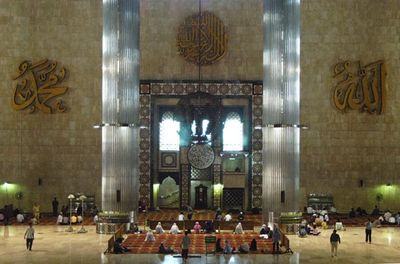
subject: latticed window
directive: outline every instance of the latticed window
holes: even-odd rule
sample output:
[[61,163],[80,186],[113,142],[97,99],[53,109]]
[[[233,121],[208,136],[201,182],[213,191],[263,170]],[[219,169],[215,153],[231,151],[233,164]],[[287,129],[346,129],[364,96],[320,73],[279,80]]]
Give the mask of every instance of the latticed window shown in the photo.
[[241,120],[240,115],[236,112],[230,112],[227,116],[224,124],[223,133],[223,151],[242,151],[243,149],[243,122],[241,122]]
[[174,116],[172,112],[168,111],[168,112],[163,113],[161,120],[160,127],[159,140],[160,138],[160,150],[167,150],[178,151],[179,149],[180,138],[179,133],[180,127],[180,123],[174,120]]

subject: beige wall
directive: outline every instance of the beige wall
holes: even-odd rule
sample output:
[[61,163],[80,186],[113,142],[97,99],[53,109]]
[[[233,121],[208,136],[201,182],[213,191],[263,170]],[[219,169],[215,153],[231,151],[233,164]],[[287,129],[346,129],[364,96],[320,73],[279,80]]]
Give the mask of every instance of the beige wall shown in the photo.
[[[0,0],[0,33],[1,37],[0,52],[0,182],[9,181],[18,185],[8,189],[8,201],[3,187],[0,193],[0,205],[6,202],[16,205],[15,192],[23,191],[24,195],[21,205],[24,210],[31,211],[32,203],[36,201],[41,205],[43,211],[51,211],[51,199],[57,197],[61,205],[65,203],[67,194],[71,192],[82,192],[95,195],[98,200],[101,194],[101,132],[92,128],[93,124],[101,121],[101,47],[102,17],[101,1],[90,0],[72,1],[52,1]],[[14,83],[11,78],[17,73],[17,68],[22,61],[29,60],[35,62],[45,58],[58,61],[69,71],[65,83],[70,89],[62,97],[69,109],[66,113],[46,114],[39,111],[30,115],[25,111],[15,112],[10,105]],[[42,186],[38,185],[38,178],[42,178]]]
[[[50,209],[50,200],[55,195],[64,202],[67,193],[77,191],[95,194],[99,201],[101,190],[101,131],[92,129],[92,124],[101,121],[101,38],[102,24],[101,0],[76,0],[14,1],[0,0],[0,31],[2,38],[0,45],[0,181],[8,180],[18,184],[24,193],[23,208],[30,211],[32,201],[39,201],[45,211]],[[400,2],[395,0],[302,0],[301,43],[301,122],[310,126],[309,130],[301,132],[301,202],[305,205],[305,195],[312,192],[332,193],[338,209],[346,211],[352,206],[361,206],[371,209],[375,203],[376,192],[383,192],[382,208],[399,209],[394,199],[400,192],[396,187],[376,189],[381,185],[398,178],[400,155],[398,124],[400,119],[398,101],[400,95],[395,91],[400,77],[399,16]],[[198,79],[197,67],[187,62],[176,52],[176,30],[185,17],[198,10],[197,0],[141,0],[141,79]],[[212,11],[223,20],[228,32],[228,51],[223,59],[211,66],[202,67],[202,79],[237,80],[262,80],[262,0],[241,1],[237,0],[222,1],[210,0],[205,2],[203,8]],[[376,116],[352,112],[341,114],[334,109],[331,103],[330,92],[335,82],[332,76],[332,65],[343,59],[358,60],[366,63],[385,58],[387,65],[387,105],[385,114]],[[57,60],[70,71],[66,83],[70,89],[63,97],[69,108],[68,113],[49,115],[39,112],[32,114],[14,111],[10,106],[13,82],[11,78],[20,62],[27,60],[37,61],[43,58]],[[0,193],[0,204],[4,203],[6,197],[4,191]],[[360,179],[364,180],[364,188],[357,187]],[[43,185],[38,187],[38,178],[43,178]],[[10,192],[9,200],[17,204]]]
[[[141,2],[141,72],[141,79],[174,80],[198,80],[198,66],[185,61],[183,57],[179,55],[176,43],[177,30],[186,17],[198,12],[198,0],[146,0]],[[227,1],[213,0],[203,1],[202,10],[207,10],[212,12],[222,20],[225,26],[228,37],[227,51],[224,58],[212,65],[201,67],[202,80],[262,80],[262,46],[263,37],[261,33],[262,27],[262,0],[231,0]]]
[[[301,10],[302,14],[301,23],[301,122],[310,126],[310,130],[302,132],[301,141],[301,185],[303,205],[305,201],[305,195],[312,192],[333,194],[335,203],[339,210],[347,211],[352,207],[362,206],[370,211],[376,203],[375,198],[378,192],[383,192],[382,208],[399,209],[398,197],[400,193],[397,187],[382,187],[388,182],[395,180],[399,184],[400,157],[399,104],[400,95],[397,90],[400,79],[399,71],[400,65],[399,27],[400,23],[400,1],[348,0],[303,0]],[[331,102],[331,90],[335,83],[332,66],[342,60],[361,61],[364,65],[384,58],[387,66],[387,95],[386,112],[382,115],[371,115],[354,111],[343,114],[335,110]],[[364,187],[359,187],[359,180],[364,180]]]

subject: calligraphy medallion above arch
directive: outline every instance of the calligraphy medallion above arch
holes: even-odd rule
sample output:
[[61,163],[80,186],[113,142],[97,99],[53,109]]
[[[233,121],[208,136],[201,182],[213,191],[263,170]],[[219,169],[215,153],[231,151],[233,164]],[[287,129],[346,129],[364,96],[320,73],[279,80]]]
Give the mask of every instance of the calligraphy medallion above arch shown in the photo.
[[227,47],[227,35],[224,24],[217,16],[210,12],[206,11],[187,16],[183,23],[178,27],[177,42],[178,52],[188,61],[197,65],[210,65],[218,61],[225,55]]

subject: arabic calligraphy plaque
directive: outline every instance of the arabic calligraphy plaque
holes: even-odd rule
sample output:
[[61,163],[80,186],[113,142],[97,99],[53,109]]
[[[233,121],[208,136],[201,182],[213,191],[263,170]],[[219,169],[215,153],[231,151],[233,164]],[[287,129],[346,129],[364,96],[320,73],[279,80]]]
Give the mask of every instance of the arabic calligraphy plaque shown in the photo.
[[204,169],[209,167],[214,163],[214,159],[215,157],[214,152],[211,146],[207,144],[193,144],[195,145],[191,146],[188,152],[188,159],[190,164],[194,167],[198,169]]
[[227,40],[227,36],[223,22],[215,15],[213,13],[205,11],[206,12],[197,13],[185,18],[184,22],[179,26],[177,37],[177,44],[179,53],[188,61],[197,65],[209,65],[214,63],[221,59],[226,54]]
[[60,85],[66,76],[66,69],[57,65],[57,62],[51,61],[45,59],[34,63],[27,61],[23,61],[19,66],[17,76],[12,79],[16,81],[13,93],[13,97],[11,103],[12,108],[17,111],[27,109],[32,113],[38,109],[44,113],[63,112],[67,110],[62,99],[58,97],[66,93],[68,87],[64,87]]
[[344,112],[349,109],[358,110],[361,112],[366,112],[372,114],[382,114],[385,102],[385,91],[384,93],[386,75],[384,61],[380,60],[363,66],[360,61],[354,62],[346,61],[338,63],[334,66],[334,78],[339,79],[333,91],[333,102],[336,108],[341,111]]

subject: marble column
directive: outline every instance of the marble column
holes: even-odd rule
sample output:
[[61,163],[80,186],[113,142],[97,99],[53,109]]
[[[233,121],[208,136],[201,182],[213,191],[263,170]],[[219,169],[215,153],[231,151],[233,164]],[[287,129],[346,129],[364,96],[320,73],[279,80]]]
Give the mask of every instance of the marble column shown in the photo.
[[263,124],[262,128],[263,132],[263,213],[264,222],[268,220],[268,214],[272,212],[277,216],[284,211],[298,211],[299,173],[300,95],[300,0],[264,0],[264,39],[263,62],[264,71],[263,86]]
[[102,48],[103,52],[102,69],[102,122],[101,126],[102,132],[102,211],[122,211],[127,212],[136,210],[138,203],[138,129],[139,85],[139,0],[103,0],[103,33]]

